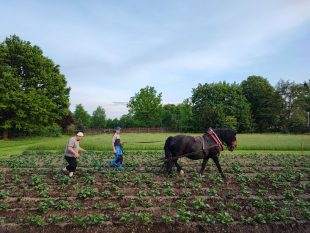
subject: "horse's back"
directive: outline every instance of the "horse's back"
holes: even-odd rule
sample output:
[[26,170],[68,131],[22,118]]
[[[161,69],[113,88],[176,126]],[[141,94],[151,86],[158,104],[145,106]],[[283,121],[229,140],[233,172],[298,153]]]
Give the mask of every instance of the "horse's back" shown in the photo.
[[170,147],[172,153],[176,156],[178,156],[188,154],[186,157],[193,160],[197,160],[203,158],[203,154],[201,150],[201,143],[198,141],[192,136],[187,135],[183,135],[179,134],[181,135],[176,135],[171,138],[170,139],[170,143],[169,147]]
[[178,155],[182,154],[187,153],[190,151],[192,146],[195,142],[195,141],[194,137],[186,135],[183,135],[179,134],[181,135],[176,135],[172,137],[167,138],[165,148],[168,144],[170,150],[174,155]]

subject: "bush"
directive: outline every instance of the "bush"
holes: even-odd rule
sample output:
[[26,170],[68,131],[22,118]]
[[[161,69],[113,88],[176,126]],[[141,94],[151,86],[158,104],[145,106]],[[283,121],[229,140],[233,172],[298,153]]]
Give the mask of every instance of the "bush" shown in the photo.
[[56,124],[52,124],[52,125],[37,129],[33,134],[38,136],[51,137],[56,137],[61,136],[62,132],[62,131],[61,127]]

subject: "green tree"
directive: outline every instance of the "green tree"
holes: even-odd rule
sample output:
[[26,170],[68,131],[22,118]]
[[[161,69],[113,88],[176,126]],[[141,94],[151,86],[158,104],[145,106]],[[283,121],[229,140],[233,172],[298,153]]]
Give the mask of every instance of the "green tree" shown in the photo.
[[124,116],[123,114],[119,120],[119,125],[117,125],[123,128],[139,127],[138,123],[135,120],[131,114],[124,114]]
[[67,86],[65,77],[60,71],[59,66],[55,64],[52,60],[43,55],[42,51],[38,46],[34,45],[27,41],[23,41],[19,37],[14,35],[6,38],[0,45],[0,129],[3,133],[3,137],[7,137],[10,134],[34,134],[39,132],[45,127],[58,124],[64,116],[68,114],[69,98],[69,94],[70,90]]
[[267,79],[260,76],[250,76],[241,83],[242,88],[245,96],[251,105],[252,116],[253,118],[255,129],[260,132],[267,131],[271,131],[278,130],[280,123],[280,118],[281,118],[283,102],[279,94],[270,84]]
[[59,123],[60,126],[62,127],[63,131],[68,131],[69,126],[74,128],[75,121],[74,120],[74,116],[72,112],[71,111],[67,111],[69,112],[63,117]]
[[114,129],[118,126],[120,126],[120,120],[116,118],[112,119],[107,119],[107,128],[112,129]]
[[179,124],[179,131],[184,132],[189,132],[194,130],[194,124],[193,117],[192,104],[189,99],[185,99],[182,103],[178,105],[179,111],[180,112],[179,117],[180,115]]
[[310,81],[298,84],[298,83],[287,81],[281,80],[277,83],[276,88],[277,92],[280,94],[283,100],[283,108],[281,120],[281,125],[285,131],[304,131],[307,125],[307,113],[310,109],[310,91],[309,87]]
[[179,107],[173,104],[167,104],[163,106],[163,107],[161,119],[162,123],[162,126],[171,130],[179,130],[179,129],[180,123],[179,125],[180,117],[180,111]]
[[191,98],[193,106],[193,118],[196,130],[206,129],[209,127],[232,127],[238,129],[238,131],[247,131],[251,129],[251,123],[250,106],[248,102],[244,96],[241,87],[237,84],[229,84],[225,82],[219,82],[221,83],[203,84],[205,85],[199,84],[198,87],[193,89],[193,93]]
[[162,108],[161,100],[162,95],[161,93],[157,93],[154,87],[146,86],[148,87],[143,88],[131,98],[127,106],[129,110],[129,114],[131,114],[139,126],[145,127],[160,126],[161,124],[160,120],[161,116]]
[[91,121],[91,117],[87,111],[86,111],[82,105],[83,104],[78,104],[75,109],[74,113],[74,117],[77,124],[77,129],[83,131],[88,128],[90,127]]
[[91,119],[91,127],[97,129],[102,129],[106,127],[106,114],[104,108],[100,106],[99,105],[95,111],[94,111],[92,116]]

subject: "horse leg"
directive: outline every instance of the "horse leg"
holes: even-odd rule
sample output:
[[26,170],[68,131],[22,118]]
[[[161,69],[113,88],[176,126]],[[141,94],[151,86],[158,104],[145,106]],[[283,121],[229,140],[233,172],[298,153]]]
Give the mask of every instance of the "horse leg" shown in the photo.
[[172,154],[171,145],[170,147],[172,140],[173,142],[173,137],[168,137],[165,143],[164,149],[165,151],[165,156],[166,160],[164,165],[167,173],[170,174],[172,173],[172,169],[174,164],[173,158],[174,156],[173,152]]
[[184,171],[183,171],[181,166],[178,164],[177,159],[174,163],[177,168],[177,171],[181,174],[179,175],[184,175]]
[[212,158],[219,172],[224,180],[226,180],[226,178],[224,174],[223,173],[221,166],[219,162],[219,159],[217,155],[213,156]]
[[202,166],[201,167],[200,174],[202,175],[206,167],[209,157],[204,157],[206,158],[203,158]]
[[170,174],[172,173],[173,163],[170,161],[166,161],[165,164],[165,168],[167,173]]

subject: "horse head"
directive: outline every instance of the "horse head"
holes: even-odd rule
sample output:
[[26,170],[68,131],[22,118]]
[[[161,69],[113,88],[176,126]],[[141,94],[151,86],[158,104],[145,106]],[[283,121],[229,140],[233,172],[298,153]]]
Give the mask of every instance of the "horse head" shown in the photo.
[[233,129],[225,128],[223,129],[214,129],[214,131],[220,139],[227,147],[229,151],[233,151],[237,146],[237,142],[236,133]]

